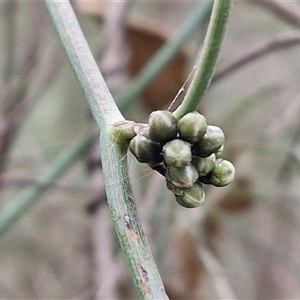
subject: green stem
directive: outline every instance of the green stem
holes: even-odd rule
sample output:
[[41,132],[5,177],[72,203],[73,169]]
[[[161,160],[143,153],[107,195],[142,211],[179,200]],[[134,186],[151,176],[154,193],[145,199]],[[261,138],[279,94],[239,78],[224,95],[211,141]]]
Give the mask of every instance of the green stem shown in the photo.
[[61,2],[50,0],[45,0],[51,16],[55,25],[66,53],[81,86],[85,94],[87,101],[101,131],[100,142],[101,154],[107,199],[116,231],[122,248],[124,252],[133,277],[134,282],[139,293],[140,299],[168,299],[163,286],[162,282],[145,236],[137,216],[137,213],[129,181],[126,157],[126,147],[120,145],[112,140],[109,132],[112,124],[124,120],[115,103],[102,77],[84,37],[72,8],[68,1]]
[[211,17],[208,29],[201,54],[197,66],[194,77],[181,105],[174,111],[174,116],[178,119],[185,115],[186,113],[197,110],[199,105],[209,86],[213,76],[214,71],[221,47],[224,38],[231,5],[231,0],[215,0]]
[[76,76],[84,93],[93,115],[100,129],[101,128],[118,121],[124,120],[112,97],[93,57],[90,49],[85,39],[69,1],[61,1],[45,0],[47,6],[67,55]]
[[200,26],[207,20],[212,7],[212,1],[204,2],[201,1],[200,5],[192,13],[186,20],[184,24],[180,28],[177,34],[158,51],[151,60],[136,76],[122,94],[118,98],[119,107],[122,111],[129,107],[131,103],[135,101],[140,95],[157,77],[172,60],[195,31]]
[[136,208],[129,181],[126,157],[126,150],[119,147],[109,138],[105,135],[101,134],[100,139],[101,150],[103,166],[103,172],[105,179],[106,192],[109,206],[117,234],[133,276],[133,279],[141,299],[168,299],[155,263],[153,258],[146,238],[140,224],[137,214]]
[[1,209],[0,214],[0,236],[20,217],[28,210],[51,185],[54,182],[71,166],[86,149],[91,138],[90,136],[85,136],[80,142],[70,149],[63,152],[54,162],[50,170],[43,176],[42,175],[41,183],[31,188],[24,192],[22,192],[22,196],[18,196],[14,199],[9,202]]

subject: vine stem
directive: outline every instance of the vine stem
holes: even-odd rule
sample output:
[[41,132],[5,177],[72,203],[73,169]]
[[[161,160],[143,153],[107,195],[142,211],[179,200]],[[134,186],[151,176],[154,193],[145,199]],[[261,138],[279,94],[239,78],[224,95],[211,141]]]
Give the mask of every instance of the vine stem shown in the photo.
[[189,112],[197,110],[199,105],[209,86],[212,79],[217,61],[225,34],[226,28],[231,7],[232,0],[215,0],[209,24],[202,51],[197,64],[195,74],[181,105],[173,112],[174,116],[178,119],[180,118]]
[[95,119],[101,131],[100,139],[100,143],[102,162],[107,198],[110,210],[119,241],[124,253],[131,271],[135,285],[141,299],[168,299],[146,238],[139,221],[129,181],[126,157],[127,148],[111,140],[110,129],[114,123],[123,121],[124,119],[117,107],[107,87],[88,46],[69,1],[62,1],[44,0],[47,6],[51,17],[55,25],[65,51],[71,64]]

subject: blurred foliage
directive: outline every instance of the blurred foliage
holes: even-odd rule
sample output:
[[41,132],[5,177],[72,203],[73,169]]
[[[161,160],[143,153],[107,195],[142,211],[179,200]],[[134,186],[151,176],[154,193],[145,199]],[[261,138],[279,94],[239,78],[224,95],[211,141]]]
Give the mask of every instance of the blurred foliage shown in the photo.
[[[140,216],[167,289],[171,299],[213,298],[292,299],[300,295],[299,226],[300,207],[299,164],[299,137],[300,91],[298,81],[300,74],[299,45],[274,51],[220,78],[212,84],[200,108],[210,123],[223,127],[226,137],[225,157],[234,162],[237,172],[235,183],[226,189],[207,188],[205,205],[195,210],[186,210],[178,206],[165,186],[163,178],[139,164],[129,154],[130,174]],[[1,208],[28,187],[39,184],[40,176],[49,166],[58,153],[68,148],[86,132],[94,130],[93,122],[78,85],[61,48],[43,3],[3,2],[0,6],[0,100],[0,202]],[[120,254],[109,220],[105,215],[105,203],[97,207],[94,192],[102,185],[89,170],[91,161],[89,152],[71,168],[63,178],[55,183],[33,207],[0,238],[0,298],[17,299],[75,298],[80,299],[106,298],[135,298],[130,277]],[[116,71],[123,72],[122,81],[112,85],[114,94],[121,94],[124,86],[135,71],[176,31],[194,6],[194,2],[135,2],[127,9],[125,46],[115,57],[124,64]],[[284,2],[276,13],[256,2],[235,2],[217,71],[228,65],[261,42],[271,40],[284,33],[297,31],[298,26],[285,11],[293,5],[292,12],[300,21],[300,4]],[[190,42],[186,45],[171,68],[166,71],[167,77],[156,82],[126,113],[126,117],[138,121],[145,121],[150,110],[169,105],[191,70],[198,46],[202,41],[205,28],[199,28]],[[101,65],[105,46],[105,7],[88,9],[80,2],[77,8],[80,23],[93,52]]]

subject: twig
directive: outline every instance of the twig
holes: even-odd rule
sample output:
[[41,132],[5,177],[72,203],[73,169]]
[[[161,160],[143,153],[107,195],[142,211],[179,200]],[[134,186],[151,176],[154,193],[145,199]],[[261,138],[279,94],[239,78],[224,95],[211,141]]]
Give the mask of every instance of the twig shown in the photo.
[[187,113],[198,109],[199,104],[207,90],[210,84],[214,71],[224,37],[227,23],[231,6],[231,0],[215,0],[212,13],[208,29],[201,54],[198,62],[194,77],[181,104],[174,112],[174,116],[178,119]]
[[300,35],[298,31],[293,31],[291,32],[285,33],[277,37],[272,40],[268,40],[253,46],[253,48],[243,55],[232,62],[215,73],[213,80],[215,82],[225,76],[256,59],[275,51],[298,44],[300,41]]
[[88,102],[89,106],[101,132],[100,141],[101,153],[107,198],[115,228],[122,248],[124,252],[133,277],[134,282],[141,299],[168,299],[155,263],[152,256],[149,246],[138,219],[137,213],[129,181],[126,157],[126,148],[115,143],[110,137],[109,132],[113,123],[124,120],[115,103],[94,60],[69,1],[59,2],[55,2],[51,0],[45,0],[51,16],[55,25],[66,53]]

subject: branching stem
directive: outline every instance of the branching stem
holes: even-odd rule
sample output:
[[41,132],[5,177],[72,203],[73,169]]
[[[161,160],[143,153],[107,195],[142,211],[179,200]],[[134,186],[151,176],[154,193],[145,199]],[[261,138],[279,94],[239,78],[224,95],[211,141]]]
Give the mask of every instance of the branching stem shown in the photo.
[[126,153],[127,148],[113,141],[110,134],[110,129],[114,123],[125,121],[117,107],[107,87],[88,46],[69,1],[62,1],[45,0],[51,16],[55,25],[65,51],[72,66],[95,119],[101,131],[100,142],[101,154],[107,199],[115,228],[119,239],[120,244],[123,250],[132,274],[135,285],[141,299],[168,299],[146,238],[139,222],[128,176]]

